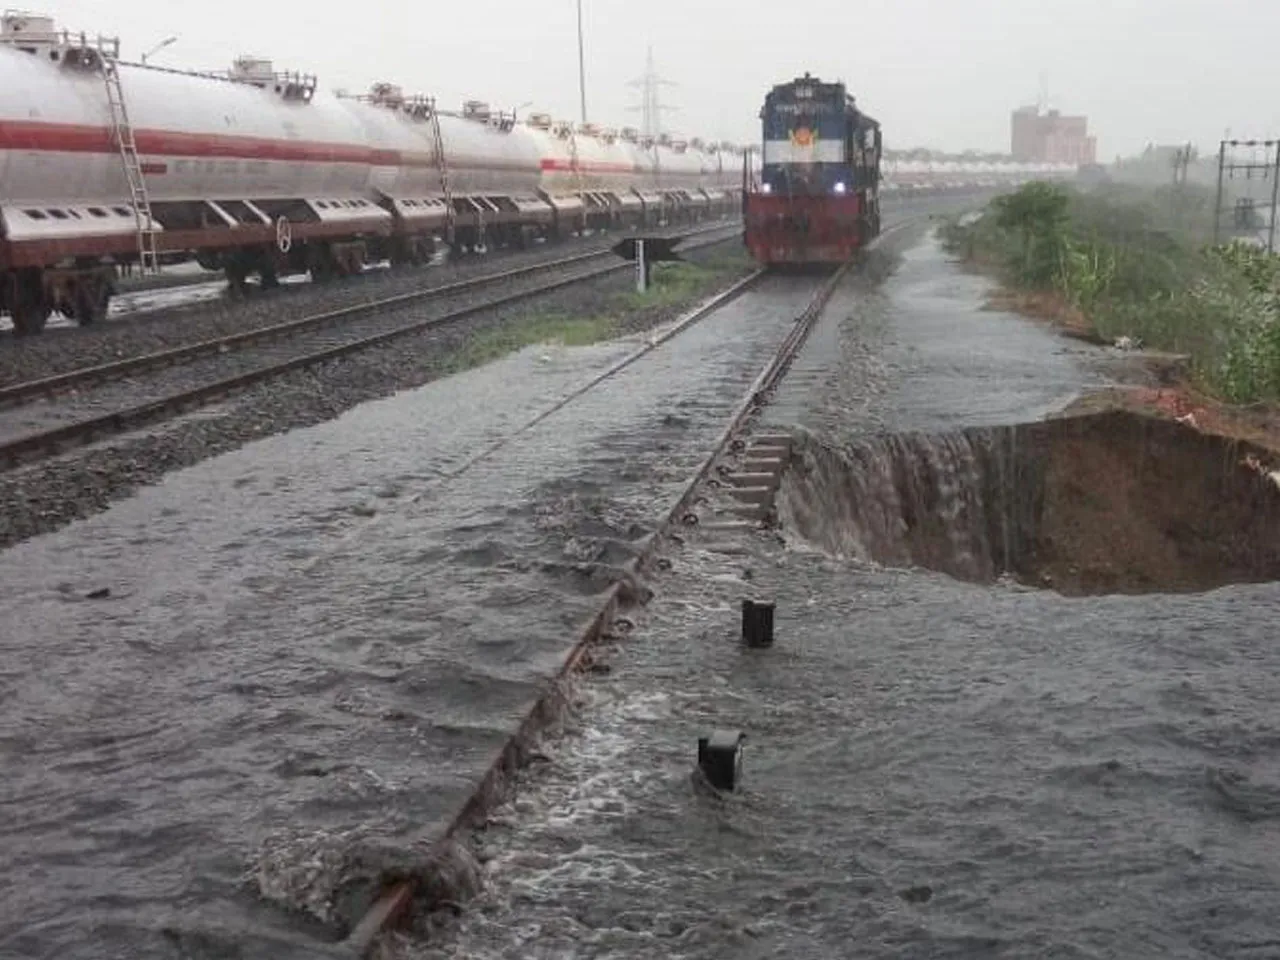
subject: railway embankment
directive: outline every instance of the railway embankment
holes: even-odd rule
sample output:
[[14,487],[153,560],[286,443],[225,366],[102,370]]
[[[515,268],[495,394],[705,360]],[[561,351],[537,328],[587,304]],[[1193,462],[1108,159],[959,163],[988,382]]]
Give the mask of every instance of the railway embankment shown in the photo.
[[975,268],[1002,281],[987,303],[992,308],[1013,310],[1046,320],[1069,335],[1134,351],[1135,366],[1124,385],[1083,397],[1071,409],[1080,414],[1118,408],[1164,417],[1273,448],[1280,448],[1280,257],[1244,241],[1213,242],[1211,196],[1120,188],[1081,192],[1037,182],[993,201],[979,215],[950,221],[941,232],[947,248]]

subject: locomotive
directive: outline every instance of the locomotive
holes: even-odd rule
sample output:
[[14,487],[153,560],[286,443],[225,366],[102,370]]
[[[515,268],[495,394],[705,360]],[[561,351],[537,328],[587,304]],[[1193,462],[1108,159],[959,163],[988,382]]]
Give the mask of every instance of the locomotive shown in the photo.
[[286,274],[310,273],[314,281],[361,271],[366,262],[423,263],[443,244],[449,251],[482,253],[492,244],[522,246],[533,241],[622,226],[655,225],[729,215],[738,208],[741,150],[734,146],[554,121],[543,113],[521,120],[470,100],[459,113],[438,109],[434,100],[379,82],[363,97],[324,93],[311,75],[277,71],[269,60],[242,56],[227,73],[189,72],[121,61],[119,40],[60,32],[50,17],[7,13],[0,20],[0,313],[9,313],[17,334],[38,333],[54,309],[83,325],[104,318],[120,269],[155,271],[162,265],[194,260],[209,269],[223,270],[234,289],[255,275],[266,288]]
[[744,173],[744,204],[745,243],[754,259],[763,264],[811,264],[844,262],[880,232],[879,190],[881,175],[882,136],[879,122],[859,110],[843,83],[825,83],[806,74],[801,78],[775,86],[767,95],[760,114],[763,125],[762,166],[758,185]]

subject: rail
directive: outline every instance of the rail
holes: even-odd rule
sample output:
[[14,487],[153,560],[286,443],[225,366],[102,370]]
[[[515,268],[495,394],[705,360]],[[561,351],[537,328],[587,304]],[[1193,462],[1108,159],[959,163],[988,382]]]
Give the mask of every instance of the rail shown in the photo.
[[[484,822],[489,813],[506,797],[530,743],[566,710],[570,695],[569,681],[592,665],[594,648],[615,629],[620,611],[626,607],[623,581],[616,581],[605,594],[596,611],[581,628],[557,672],[462,807],[433,845],[432,854],[444,860],[459,834]],[[821,315],[832,294],[848,272],[850,265],[844,264],[823,283],[794,322],[774,354],[742,396],[719,437],[638,554],[628,565],[630,575],[642,574],[674,527],[686,519],[703,483],[721,457],[768,402],[770,392],[777,386]],[[413,881],[403,880],[387,886],[343,942],[353,956],[365,956],[379,935],[403,921],[413,906],[416,890]],[[724,306],[723,298],[705,305],[664,336],[668,339]],[[638,359],[639,353],[622,361],[626,364]],[[592,384],[612,373],[608,370]]]
[[[533,274],[552,271],[613,256],[610,250],[594,250],[398,295],[374,300],[260,328],[157,351],[151,353],[0,387],[0,409],[21,404],[37,397],[48,397],[86,386],[188,361],[201,356],[224,352],[315,329],[382,309],[438,298]],[[730,227],[721,224],[689,235],[691,238],[739,229],[737,225]]]
[[[607,257],[618,262],[552,279],[534,286],[453,309],[439,316],[408,322],[357,340],[317,350],[131,406],[45,430],[23,435],[0,445],[0,467],[10,468],[139,427],[204,405],[262,381],[386,343],[409,334],[450,324],[474,315],[635,267],[608,251],[594,251],[483,277],[367,302],[257,330],[232,335],[13,386],[0,392],[0,403],[13,403],[37,395],[60,391],[104,377],[110,379],[257,342],[313,331],[330,323],[381,310],[471,290],[522,275],[557,269]],[[740,228],[720,226],[701,232],[705,234],[723,233],[684,249],[692,250],[717,244],[735,235]]]

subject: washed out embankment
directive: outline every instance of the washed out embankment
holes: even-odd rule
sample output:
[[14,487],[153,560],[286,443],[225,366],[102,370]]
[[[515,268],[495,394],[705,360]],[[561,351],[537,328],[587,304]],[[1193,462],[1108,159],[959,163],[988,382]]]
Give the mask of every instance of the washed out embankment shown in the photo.
[[1004,577],[1071,595],[1200,591],[1235,583],[1280,580],[1280,489],[1273,474],[1275,455],[1257,446],[1203,433],[1177,423],[1118,411],[1002,427],[971,429],[941,434],[904,434],[870,437],[834,447],[808,436],[801,437],[778,499],[779,519],[788,533],[837,554],[893,566],[927,568],[973,582],[990,583]]

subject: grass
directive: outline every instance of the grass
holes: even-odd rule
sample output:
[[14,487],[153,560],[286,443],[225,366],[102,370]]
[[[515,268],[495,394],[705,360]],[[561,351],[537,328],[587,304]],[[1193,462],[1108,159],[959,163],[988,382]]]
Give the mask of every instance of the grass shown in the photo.
[[[620,309],[637,311],[673,305],[700,295],[705,291],[707,274],[718,274],[724,271],[724,265],[730,262],[730,258],[718,258],[703,265],[680,262],[655,264],[651,271],[649,289],[643,294],[633,290],[618,297],[615,305]],[[733,263],[741,264],[742,257],[731,258]],[[720,263],[720,270],[715,266]]]
[[649,289],[642,295],[634,290],[611,295],[590,315],[572,314],[557,310],[536,311],[474,335],[446,360],[446,372],[453,373],[480,366],[531,346],[551,343],[569,347],[589,346],[659,322],[663,315],[698,302],[744,271],[746,261],[741,251],[715,254],[699,263],[680,262],[656,264],[651,272]]
[[1105,339],[1134,338],[1151,347],[1190,355],[1197,386],[1216,397],[1234,402],[1280,401],[1280,258],[1246,243],[1212,244],[1205,204],[1213,201],[1194,189],[1181,193],[1116,187],[1085,193],[1040,182],[995,200],[976,221],[946,223],[942,233],[945,244],[971,261],[996,271],[1011,289],[1042,298],[1057,298],[1063,315],[1074,314]]
[[585,346],[611,338],[619,332],[619,318],[609,315],[599,315],[591,317],[576,317],[561,313],[548,312],[535,315],[512,324],[484,331],[471,338],[450,357],[449,372],[457,372],[486,364],[509,354],[537,344],[556,343],[566,346]]

